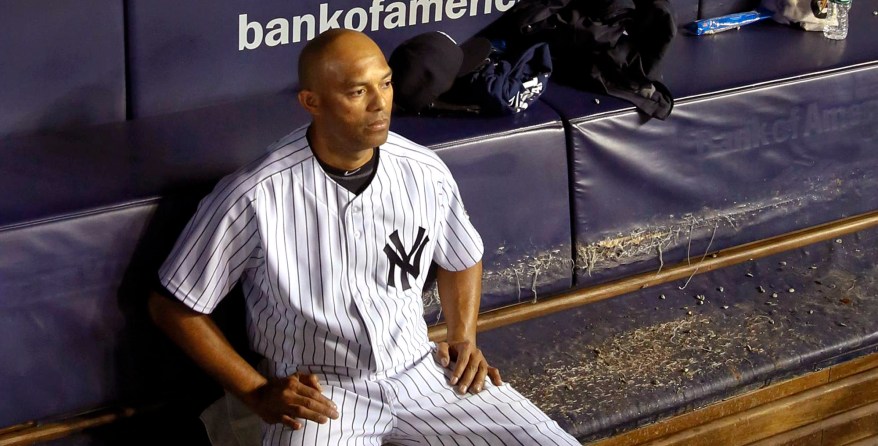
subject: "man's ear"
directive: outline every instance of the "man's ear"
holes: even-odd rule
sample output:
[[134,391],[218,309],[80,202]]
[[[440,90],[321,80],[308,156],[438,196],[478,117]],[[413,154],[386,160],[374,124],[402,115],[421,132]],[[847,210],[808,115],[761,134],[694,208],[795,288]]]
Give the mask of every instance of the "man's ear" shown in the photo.
[[303,89],[299,91],[297,98],[302,106],[302,107],[306,109],[310,114],[314,115],[318,114],[319,110],[319,99],[316,93],[310,90]]

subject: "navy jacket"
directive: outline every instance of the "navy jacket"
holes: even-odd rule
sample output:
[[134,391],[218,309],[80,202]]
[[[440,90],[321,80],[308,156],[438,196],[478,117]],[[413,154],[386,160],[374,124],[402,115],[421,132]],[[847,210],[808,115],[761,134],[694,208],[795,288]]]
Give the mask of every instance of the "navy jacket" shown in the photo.
[[550,46],[554,69],[553,78],[576,87],[608,94],[631,102],[646,114],[662,119],[669,115],[673,106],[673,97],[666,87],[657,80],[657,66],[677,31],[669,0],[521,0],[485,31],[487,38],[507,40],[510,44],[525,47],[541,42],[547,42]]

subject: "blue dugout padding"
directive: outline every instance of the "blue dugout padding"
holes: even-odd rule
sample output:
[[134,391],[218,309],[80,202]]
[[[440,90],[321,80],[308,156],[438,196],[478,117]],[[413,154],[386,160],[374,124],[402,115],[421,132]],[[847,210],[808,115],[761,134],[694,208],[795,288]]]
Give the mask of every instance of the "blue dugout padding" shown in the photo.
[[304,112],[297,113],[291,97],[265,98],[129,123],[111,124],[62,134],[8,139],[6,150],[0,152],[0,166],[15,166],[0,174],[0,189],[17,191],[0,199],[0,324],[15,335],[0,339],[0,357],[7,366],[0,369],[0,392],[8,403],[0,407],[0,425],[7,426],[27,421],[76,413],[125,401],[151,403],[173,397],[180,386],[198,387],[190,366],[170,349],[146,317],[145,294],[153,286],[157,268],[203,195],[219,178],[262,154],[268,145],[305,120]]
[[869,191],[876,187],[873,173],[878,165],[876,125],[878,121],[878,48],[869,27],[872,15],[855,16],[847,41],[833,43],[818,33],[809,33],[767,22],[710,37],[677,36],[663,61],[664,81],[678,99],[671,116],[665,121],[645,120],[623,101],[553,85],[544,97],[570,124],[573,212],[578,285],[601,282],[621,275],[660,269],[663,264],[685,260],[696,261],[709,249],[714,251],[878,208],[878,200]]
[[[570,216],[564,130],[562,122],[552,110],[538,101],[523,113],[509,117],[480,118],[466,117],[422,118],[409,116],[396,118],[393,125],[401,134],[432,147],[448,165],[458,182],[465,205],[473,223],[482,236],[485,246],[482,310],[498,308],[517,303],[531,301],[568,289],[572,278]],[[425,309],[428,322],[436,322],[440,316],[438,302],[429,292],[425,294]]]
[[[61,2],[45,0],[11,0],[3,2],[0,17],[0,127],[0,139],[13,135],[61,130],[84,126],[125,120],[126,105],[123,7],[121,2],[109,0],[86,0],[74,2]],[[0,141],[0,152],[4,149],[4,143]]]

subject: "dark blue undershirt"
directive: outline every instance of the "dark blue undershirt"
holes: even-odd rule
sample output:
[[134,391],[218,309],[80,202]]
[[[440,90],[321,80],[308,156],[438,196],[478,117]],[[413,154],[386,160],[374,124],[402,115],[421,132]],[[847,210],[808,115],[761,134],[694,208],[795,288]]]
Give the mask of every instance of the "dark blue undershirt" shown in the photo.
[[379,157],[379,147],[373,148],[373,155],[369,161],[359,168],[351,171],[336,168],[327,164],[315,154],[315,158],[326,173],[340,185],[355,194],[358,195],[369,185],[374,176]]

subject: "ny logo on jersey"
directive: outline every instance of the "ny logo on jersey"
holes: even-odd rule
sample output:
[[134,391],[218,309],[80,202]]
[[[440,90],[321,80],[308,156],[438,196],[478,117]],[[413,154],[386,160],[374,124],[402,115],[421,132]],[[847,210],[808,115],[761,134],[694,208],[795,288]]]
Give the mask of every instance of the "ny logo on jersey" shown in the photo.
[[415,241],[410,251],[406,251],[398,235],[398,230],[395,230],[390,236],[391,243],[386,244],[384,251],[390,262],[390,267],[387,281],[389,286],[395,287],[396,266],[400,268],[400,274],[403,291],[410,289],[409,274],[416,280],[420,273],[421,256],[426,245],[430,238],[425,235],[425,228],[419,227],[418,233]]

